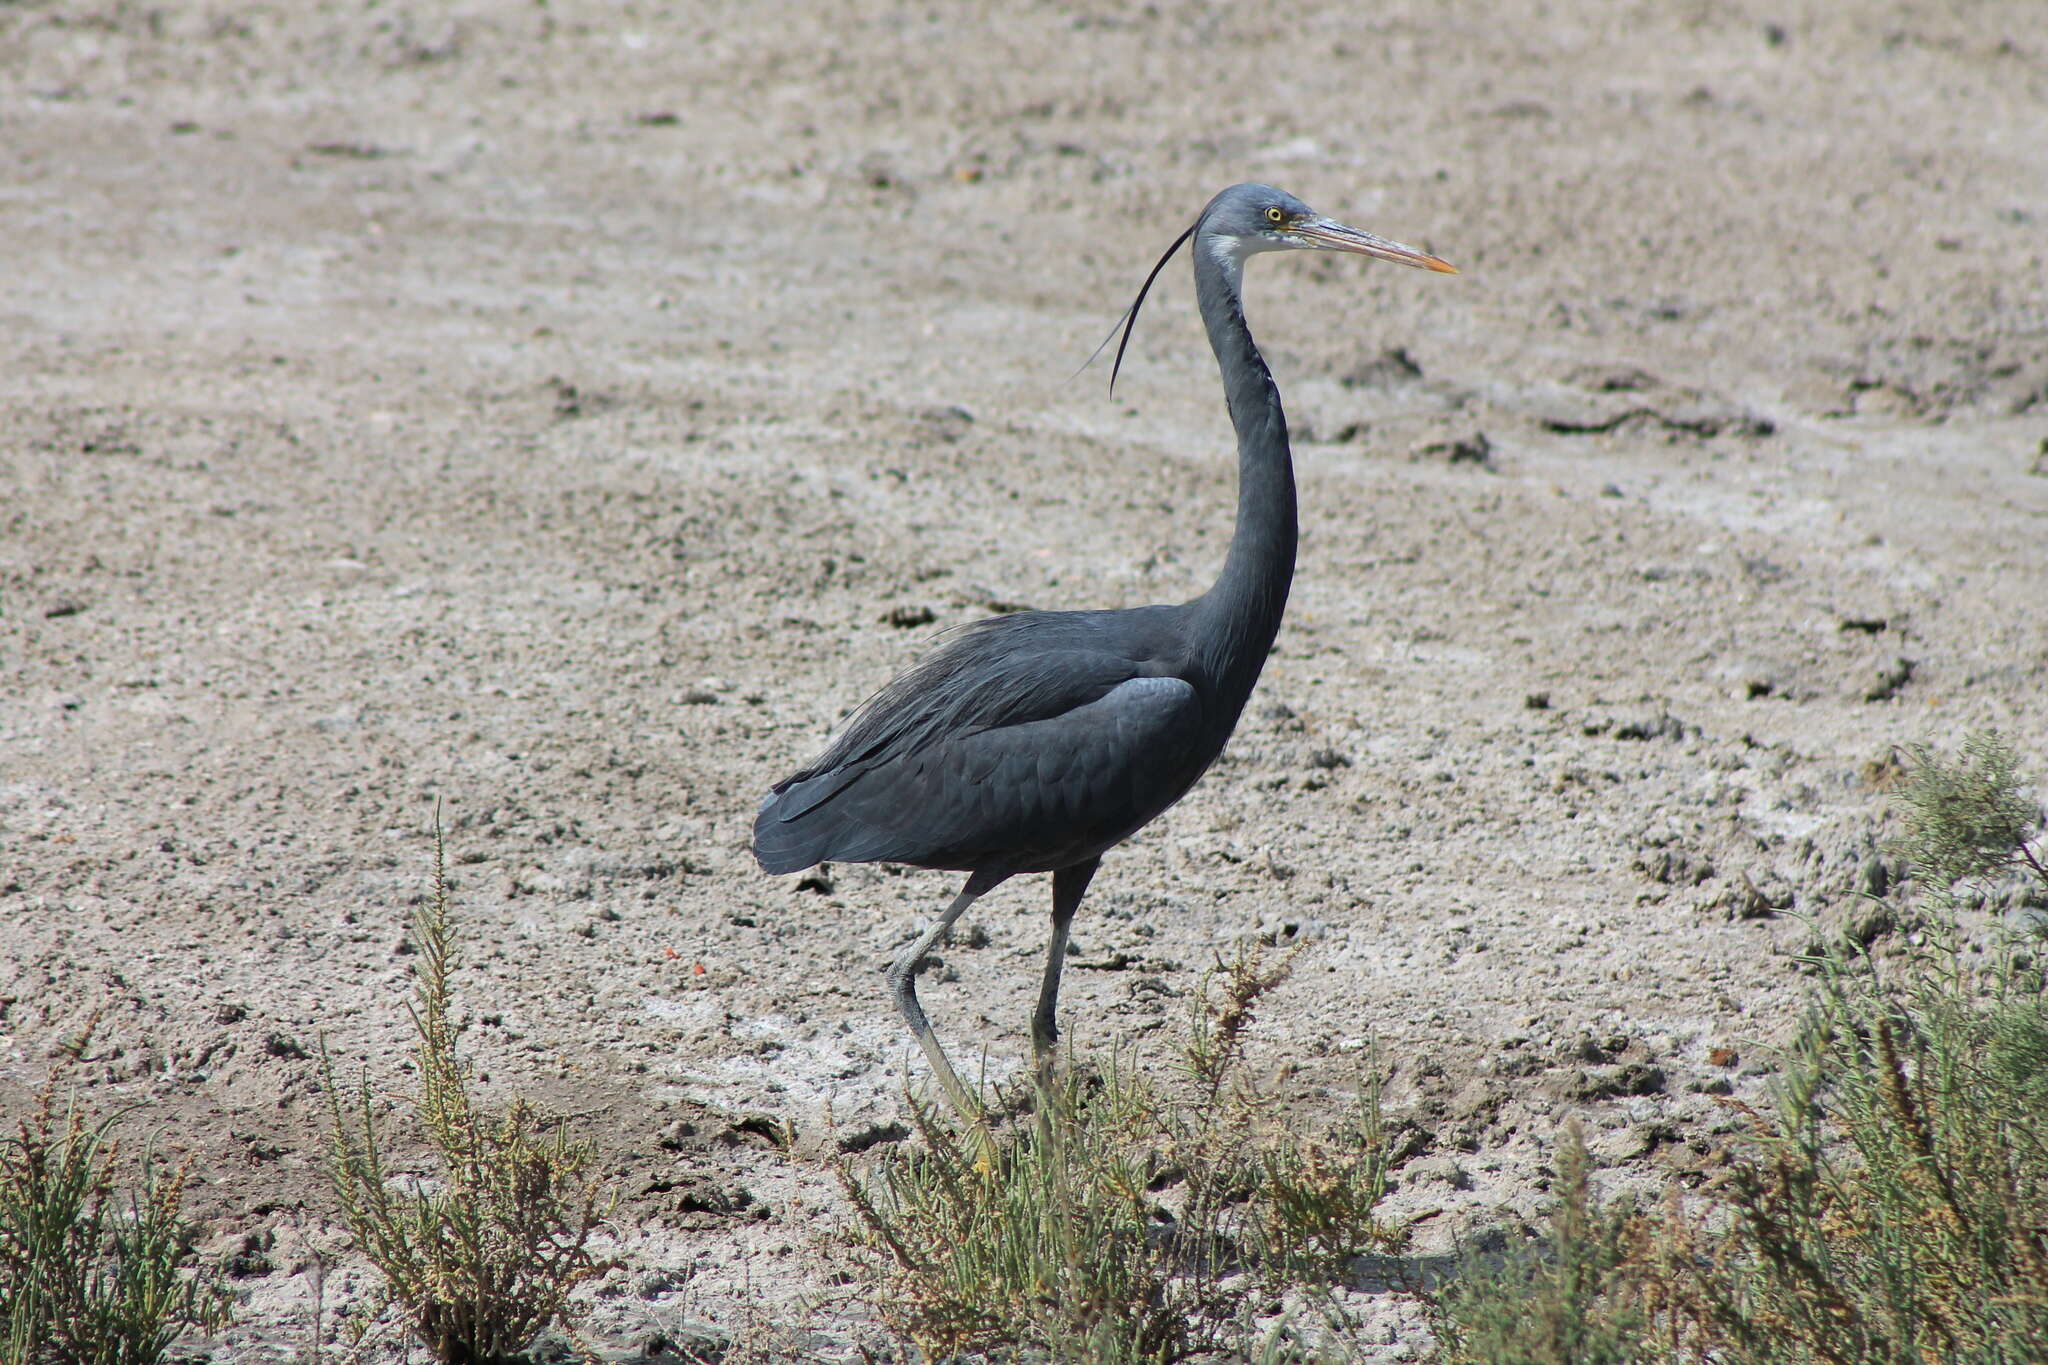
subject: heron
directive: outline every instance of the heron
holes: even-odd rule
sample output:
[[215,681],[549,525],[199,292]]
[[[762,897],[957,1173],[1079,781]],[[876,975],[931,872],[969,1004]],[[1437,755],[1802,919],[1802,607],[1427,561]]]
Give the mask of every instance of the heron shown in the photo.
[[1051,935],[1030,1034],[1040,1068],[1050,1065],[1057,1038],[1057,998],[1072,922],[1103,856],[1176,803],[1220,755],[1250,697],[1282,621],[1296,561],[1297,505],[1288,430],[1279,392],[1248,328],[1242,308],[1242,271],[1249,256],[1282,249],[1348,252],[1451,275],[1456,269],[1435,255],[1326,218],[1283,190],[1248,182],[1219,192],[1157,262],[1122,318],[1111,392],[1146,293],[1176,251],[1190,241],[1197,306],[1217,361],[1238,445],[1238,499],[1234,531],[1220,573],[1207,591],[1189,602],[1124,609],[1028,611],[995,616],[960,628],[860,706],[819,756],[768,792],[754,821],[753,852],[768,873],[795,872],[823,862],[882,862],[967,873],[965,885],[894,961],[887,978],[895,1003],[953,1107],[968,1116],[981,1111],[950,1063],[917,997],[916,981],[929,953],[973,903],[1013,876],[1051,873]]

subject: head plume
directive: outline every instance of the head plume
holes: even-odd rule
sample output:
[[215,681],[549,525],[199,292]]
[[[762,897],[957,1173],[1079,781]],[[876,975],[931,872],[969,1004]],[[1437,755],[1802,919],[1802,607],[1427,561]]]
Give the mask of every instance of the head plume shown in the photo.
[[1121,332],[1113,363],[1109,391],[1112,396],[1123,358],[1141,307],[1159,273],[1182,245],[1186,243],[1200,226],[1200,217],[1180,234],[1166,250],[1146,277],[1134,300],[1114,324],[1110,332],[1091,354],[1080,369],[1085,370]]

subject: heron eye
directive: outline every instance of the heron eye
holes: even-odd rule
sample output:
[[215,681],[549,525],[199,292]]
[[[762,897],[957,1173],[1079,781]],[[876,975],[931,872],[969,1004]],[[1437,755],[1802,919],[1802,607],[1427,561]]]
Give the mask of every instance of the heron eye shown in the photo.
[[1286,216],[1281,208],[1274,206],[1267,209],[1265,215],[1269,221],[1275,224],[1283,223]]

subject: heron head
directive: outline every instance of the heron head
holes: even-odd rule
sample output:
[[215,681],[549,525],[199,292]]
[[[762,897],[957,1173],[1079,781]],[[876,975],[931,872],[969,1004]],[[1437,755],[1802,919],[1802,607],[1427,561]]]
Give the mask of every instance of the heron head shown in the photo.
[[1456,274],[1457,268],[1429,253],[1329,219],[1287,192],[1260,183],[1235,184],[1217,195],[1205,209],[1194,231],[1199,245],[1236,258],[1267,251],[1296,249],[1329,250],[1356,253],[1441,273]]
[[1134,300],[1096,354],[1121,332],[1111,373],[1111,393],[1139,313],[1153,282],[1177,250],[1191,240],[1220,268],[1227,286],[1234,296],[1246,256],[1259,252],[1294,249],[1329,250],[1357,253],[1441,273],[1458,274],[1456,268],[1432,254],[1323,217],[1293,196],[1268,185],[1244,182],[1216,194],[1194,223],[1172,242],[1147,276]]

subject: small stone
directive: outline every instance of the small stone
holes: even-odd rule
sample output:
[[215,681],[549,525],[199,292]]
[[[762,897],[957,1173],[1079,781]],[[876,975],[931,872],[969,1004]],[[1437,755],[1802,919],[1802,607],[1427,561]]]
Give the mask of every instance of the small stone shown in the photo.
[[226,1262],[226,1269],[231,1278],[250,1278],[266,1276],[272,1273],[275,1267],[271,1257],[267,1254],[274,1242],[274,1234],[267,1232],[245,1235],[238,1251]]
[[1617,1093],[1628,1096],[1642,1096],[1659,1093],[1665,1089],[1666,1077],[1661,1067],[1645,1063],[1628,1063],[1623,1066],[1615,1079]]
[[927,408],[918,414],[918,424],[928,434],[949,442],[956,442],[966,435],[975,420],[973,414],[966,409],[956,405],[944,405]]
[[1660,387],[1661,380],[1639,367],[1623,365],[1593,364],[1577,367],[1566,376],[1567,382],[1594,392],[1641,392]]
[[309,1055],[304,1046],[286,1034],[279,1032],[272,1032],[265,1038],[263,1046],[266,1054],[275,1057],[293,1059],[305,1059]]
[[1384,351],[1374,359],[1360,363],[1339,377],[1339,383],[1346,388],[1389,388],[1413,382],[1423,377],[1422,368],[1405,349],[1396,347]]
[[1566,1048],[1563,1055],[1569,1060],[1598,1064],[1605,1064],[1613,1060],[1608,1051],[1588,1033],[1581,1032]]
[[837,1145],[841,1152],[849,1154],[861,1153],[883,1143],[897,1143],[910,1137],[910,1130],[901,1123],[893,1121],[872,1123],[839,1137]]
[[1775,884],[1759,887],[1746,873],[1738,874],[1737,884],[1724,893],[1716,903],[1725,911],[1728,919],[1751,920],[1770,918],[1779,910],[1790,908],[1795,899],[1791,891]]
[[1423,1127],[1412,1118],[1404,1118],[1395,1121],[1388,1126],[1385,1136],[1385,1158],[1389,1167],[1396,1167],[1428,1151],[1437,1141],[1435,1133]]
[[1686,731],[1685,724],[1666,712],[1652,716],[1638,717],[1618,724],[1612,732],[1614,738],[1623,740],[1644,741],[1661,738],[1682,739]]
[[1282,703],[1276,702],[1261,710],[1262,718],[1272,722],[1276,730],[1298,733],[1306,730],[1306,724],[1293,709]]
[[923,605],[899,604],[890,609],[882,619],[893,628],[906,629],[930,624],[936,619],[931,607]]
[[1918,662],[1899,656],[1888,663],[1878,666],[1875,677],[1862,691],[1862,700],[1869,702],[1879,702],[1891,699],[1911,680]]
[[1696,886],[1715,876],[1715,868],[1707,858],[1676,848],[1647,850],[1636,859],[1635,867],[1652,881],[1662,884],[1685,887]]
[[1435,1181],[1456,1190],[1470,1189],[1473,1184],[1468,1173],[1451,1157],[1440,1155],[1421,1158],[1408,1164],[1402,1172],[1404,1179],[1411,1181]]
[[671,1294],[684,1285],[690,1277],[689,1271],[666,1270],[658,1269],[645,1272],[634,1282],[633,1291],[639,1298],[650,1300]]
[[1410,459],[1439,458],[1450,464],[1472,464],[1489,471],[1495,471],[1494,451],[1489,439],[1483,432],[1476,432],[1469,437],[1450,441],[1429,443],[1417,448],[1411,455]]
[[1576,1069],[1568,1074],[1546,1081],[1545,1088],[1563,1098],[1586,1101],[1623,1097],[1637,1097],[1663,1092],[1667,1078],[1661,1068],[1647,1063],[1632,1062],[1617,1067],[1609,1066]]
[[1870,901],[1864,903],[1851,917],[1846,927],[1847,934],[1857,944],[1866,947],[1895,927],[1895,920],[1889,905],[1880,901]]

